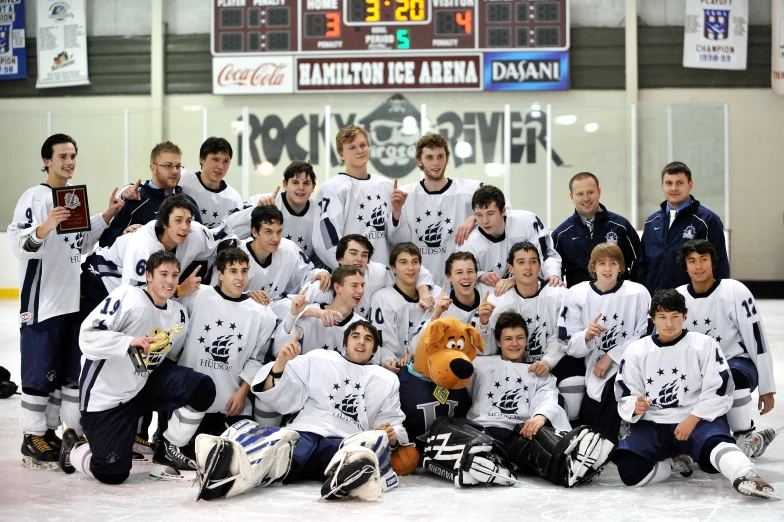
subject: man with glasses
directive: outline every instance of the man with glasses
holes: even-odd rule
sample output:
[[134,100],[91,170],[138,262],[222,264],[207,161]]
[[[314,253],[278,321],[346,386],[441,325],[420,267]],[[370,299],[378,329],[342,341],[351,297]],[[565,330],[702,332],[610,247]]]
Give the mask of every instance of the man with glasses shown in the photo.
[[[130,232],[156,219],[158,210],[163,200],[170,195],[182,193],[182,189],[179,185],[182,168],[181,159],[182,153],[179,147],[169,141],[157,144],[151,151],[150,160],[151,178],[142,184],[140,178],[134,185],[130,185],[123,191],[122,195],[125,205],[101,236],[99,244],[107,247],[112,245],[117,238],[125,233]],[[185,195],[193,207],[193,219],[201,223],[201,213],[197,204],[190,196]]]

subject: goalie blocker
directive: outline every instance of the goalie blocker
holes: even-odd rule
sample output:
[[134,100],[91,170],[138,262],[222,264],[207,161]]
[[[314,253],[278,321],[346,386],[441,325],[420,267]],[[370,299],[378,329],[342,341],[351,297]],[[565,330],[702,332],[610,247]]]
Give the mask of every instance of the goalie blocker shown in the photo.
[[494,484],[509,485],[518,482],[511,470],[516,468],[524,472],[533,471],[550,482],[567,487],[572,487],[588,480],[599,473],[608,460],[614,444],[602,435],[588,427],[582,426],[565,433],[556,430],[549,426],[543,426],[531,440],[519,435],[522,425],[518,426],[502,441],[482,431],[480,426],[465,419],[441,416],[433,424],[426,443],[423,466],[426,470],[453,481],[459,487],[477,484]]

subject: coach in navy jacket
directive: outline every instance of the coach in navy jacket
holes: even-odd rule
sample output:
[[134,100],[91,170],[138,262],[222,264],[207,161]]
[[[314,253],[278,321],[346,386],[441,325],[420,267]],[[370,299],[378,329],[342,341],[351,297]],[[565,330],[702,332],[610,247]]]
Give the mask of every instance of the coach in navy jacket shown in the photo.
[[601,192],[598,179],[592,173],[582,172],[572,177],[569,183],[570,195],[576,209],[573,215],[556,228],[552,234],[555,250],[561,255],[563,270],[568,288],[581,282],[592,280],[587,268],[592,250],[596,245],[606,242],[615,243],[622,249],[626,270],[622,277],[637,282],[638,260],[641,251],[640,240],[636,231],[626,218],[610,211],[599,203]]
[[700,204],[691,194],[693,186],[690,169],[682,162],[674,162],[667,165],[662,172],[662,187],[666,200],[661,205],[661,209],[650,216],[646,222],[642,239],[642,253],[639,277],[639,282],[645,285],[651,294],[658,289],[676,288],[690,282],[688,275],[678,264],[676,259],[678,250],[687,241],[693,239],[704,239],[710,241],[717,253],[717,264],[714,268],[715,279],[729,278],[730,274],[729,261],[727,255],[723,223],[715,213]]

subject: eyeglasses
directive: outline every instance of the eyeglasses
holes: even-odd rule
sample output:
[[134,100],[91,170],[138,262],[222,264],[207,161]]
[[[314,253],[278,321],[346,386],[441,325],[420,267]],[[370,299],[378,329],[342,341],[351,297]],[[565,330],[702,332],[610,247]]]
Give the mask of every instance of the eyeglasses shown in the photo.
[[156,164],[158,163],[154,164],[168,171],[181,171],[183,166],[180,164],[175,165],[171,164]]

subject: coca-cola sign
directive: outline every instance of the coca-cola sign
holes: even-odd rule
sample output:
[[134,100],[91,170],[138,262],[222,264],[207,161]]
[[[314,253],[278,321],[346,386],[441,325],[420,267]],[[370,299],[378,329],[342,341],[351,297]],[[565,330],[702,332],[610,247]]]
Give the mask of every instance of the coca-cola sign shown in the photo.
[[252,94],[289,93],[293,92],[293,56],[245,56],[243,57],[213,57],[213,94],[219,95],[234,94]]

